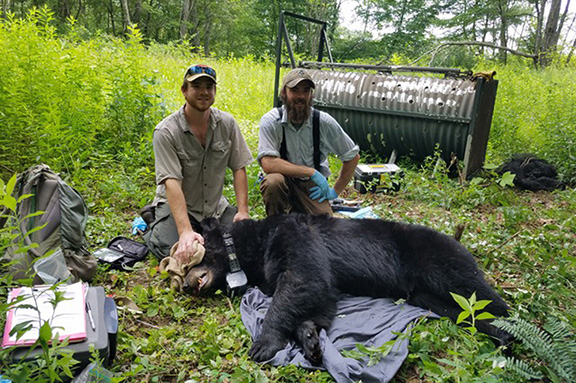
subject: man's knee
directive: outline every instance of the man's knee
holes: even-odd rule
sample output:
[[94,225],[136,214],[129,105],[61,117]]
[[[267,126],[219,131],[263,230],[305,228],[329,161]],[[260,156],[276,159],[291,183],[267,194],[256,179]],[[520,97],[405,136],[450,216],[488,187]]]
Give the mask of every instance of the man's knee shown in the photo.
[[266,175],[262,181],[260,187],[261,193],[264,195],[279,195],[277,194],[288,195],[289,191],[285,176],[279,173],[271,173]]
[[157,207],[156,212],[155,221],[151,224],[147,233],[144,238],[149,249],[159,260],[165,257],[169,256],[171,247],[179,240],[178,233],[174,220],[173,221],[168,204],[162,204]]
[[223,213],[220,217],[219,220],[220,224],[224,226],[233,223],[234,218],[237,213],[238,213],[238,209],[234,206],[232,205],[228,205]]
[[278,214],[282,214],[291,211],[291,195],[290,188],[288,184],[288,180],[284,175],[277,173],[270,173],[262,181],[260,187],[264,203],[266,207],[267,216]]

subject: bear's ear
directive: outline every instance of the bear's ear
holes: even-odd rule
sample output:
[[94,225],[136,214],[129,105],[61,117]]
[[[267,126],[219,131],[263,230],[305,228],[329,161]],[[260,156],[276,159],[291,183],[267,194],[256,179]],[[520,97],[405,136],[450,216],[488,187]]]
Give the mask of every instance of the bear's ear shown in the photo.
[[207,235],[214,234],[220,234],[221,232],[221,227],[220,223],[217,218],[211,217],[210,217],[203,219],[201,222],[202,232],[202,234],[205,238]]

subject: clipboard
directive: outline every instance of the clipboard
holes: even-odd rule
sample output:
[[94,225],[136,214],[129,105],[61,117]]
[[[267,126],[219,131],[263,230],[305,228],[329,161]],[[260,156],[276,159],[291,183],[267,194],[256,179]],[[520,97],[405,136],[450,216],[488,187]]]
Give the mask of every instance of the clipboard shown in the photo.
[[[8,297],[8,303],[16,302],[8,312],[2,340],[2,347],[23,346],[30,346],[38,340],[40,327],[48,320],[53,332],[53,337],[57,335],[59,342],[68,339],[68,343],[81,342],[87,338],[86,317],[86,297],[87,287],[81,282],[69,285],[60,285],[55,289],[63,292],[66,299],[58,303],[55,308],[51,302],[54,298],[54,288],[50,286],[21,287],[10,290]],[[26,324],[31,326],[19,339],[16,333],[10,335],[11,331],[19,324]]]

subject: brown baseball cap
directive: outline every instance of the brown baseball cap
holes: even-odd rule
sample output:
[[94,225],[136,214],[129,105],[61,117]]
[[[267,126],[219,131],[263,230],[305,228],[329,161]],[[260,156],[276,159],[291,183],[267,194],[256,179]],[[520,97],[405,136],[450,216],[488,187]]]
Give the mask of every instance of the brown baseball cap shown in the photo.
[[312,88],[316,88],[314,82],[308,71],[302,68],[295,68],[286,74],[283,79],[282,88],[286,87],[292,88],[296,86],[303,81],[309,81],[312,87]]

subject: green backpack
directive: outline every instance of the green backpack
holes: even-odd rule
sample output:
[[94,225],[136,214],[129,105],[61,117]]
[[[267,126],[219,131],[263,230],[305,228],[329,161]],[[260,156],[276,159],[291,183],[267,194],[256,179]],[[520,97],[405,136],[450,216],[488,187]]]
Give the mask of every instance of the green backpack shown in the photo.
[[[33,263],[50,252],[61,250],[66,261],[66,265],[74,280],[90,281],[97,270],[97,261],[86,248],[85,228],[88,216],[88,209],[83,198],[75,189],[68,185],[54,172],[47,165],[41,164],[32,167],[23,173],[18,175],[12,196],[17,200],[24,195],[32,195],[18,202],[15,214],[5,216],[5,222],[0,222],[0,229],[7,224],[11,227],[17,227],[20,221],[19,230],[15,229],[13,233],[16,237],[8,247],[4,255],[4,260],[11,262],[14,279],[30,278],[34,277],[37,284],[42,282],[33,269]],[[31,246],[27,251],[21,252],[18,242],[23,239],[24,246]],[[41,230],[36,229],[45,224]],[[29,218],[23,219],[31,214]]]

